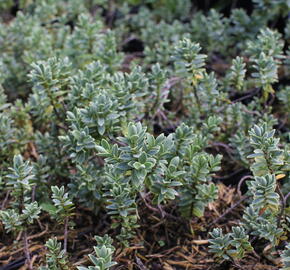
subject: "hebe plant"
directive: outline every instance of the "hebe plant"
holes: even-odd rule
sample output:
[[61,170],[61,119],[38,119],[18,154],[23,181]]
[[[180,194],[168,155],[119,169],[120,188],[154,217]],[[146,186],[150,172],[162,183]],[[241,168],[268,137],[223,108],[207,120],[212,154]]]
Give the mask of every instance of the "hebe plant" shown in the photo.
[[115,249],[112,245],[112,239],[106,235],[103,237],[95,236],[95,240],[96,240],[98,245],[94,247],[94,255],[89,253],[89,257],[94,266],[84,267],[82,266],[78,267],[78,270],[104,270],[109,269],[117,263],[112,260],[112,256],[113,254]]
[[214,253],[215,256],[221,259],[230,260],[234,261],[243,258],[246,252],[252,251],[253,249],[249,241],[249,237],[246,233],[244,227],[233,227],[232,232],[225,235],[223,235],[222,230],[217,228],[213,230],[214,231],[209,234],[214,238],[210,240],[210,251]]
[[[87,241],[73,241],[81,235],[89,236],[81,230],[90,223],[91,232],[102,235],[109,232],[115,243],[108,236],[97,238],[97,245],[89,256],[92,266],[77,268],[82,269],[108,269],[114,266],[114,255],[119,264],[137,259],[133,264],[119,267],[156,268],[152,260],[144,260],[144,254],[152,255],[160,251],[154,241],[165,233],[163,249],[170,248],[177,238],[180,245],[188,245],[188,230],[192,237],[203,238],[217,221],[212,219],[220,213],[219,221],[224,220],[225,197],[235,200],[238,195],[228,196],[226,192],[235,188],[243,174],[247,174],[247,182],[240,181],[244,194],[237,205],[244,207],[243,213],[231,213],[238,210],[235,205],[225,212],[227,219],[235,218],[233,223],[226,220],[210,233],[210,245],[208,249],[219,260],[227,260],[237,268],[241,268],[243,258],[264,248],[269,251],[274,266],[288,268],[289,239],[289,111],[289,35],[289,1],[275,1],[257,0],[247,4],[251,13],[239,7],[240,3],[179,0],[126,0],[114,1],[92,0],[79,1],[75,0],[22,0],[0,2],[0,170],[1,221],[5,232],[14,237],[2,237],[6,249],[17,257],[19,248],[16,235],[22,235],[27,267],[31,269],[45,261],[43,269],[72,269],[79,264],[79,249],[87,246]],[[46,255],[39,254],[35,261],[31,259],[29,247],[36,242],[45,244]],[[180,235],[173,239],[169,232],[177,228]],[[226,190],[218,181],[229,184]],[[63,239],[63,245],[51,235]],[[144,232],[148,221],[152,227]],[[42,233],[44,223],[49,227]],[[75,245],[67,247],[68,240]],[[29,237],[33,232],[37,237]],[[277,263],[278,254],[281,264]]]
[[48,250],[48,252],[46,256],[46,266],[42,266],[39,270],[65,270],[69,269],[67,258],[64,250],[61,249],[61,243],[58,242],[56,238],[52,238],[47,241],[45,245]]
[[31,199],[31,194],[32,184],[32,180],[34,176],[32,173],[33,167],[29,165],[29,161],[23,161],[22,155],[16,155],[13,159],[13,167],[9,168],[11,173],[6,175],[7,180],[8,180],[6,184],[8,189],[10,190],[14,200],[12,209],[3,210],[0,212],[0,216],[3,223],[7,232],[11,232],[17,233],[23,230],[23,238],[25,254],[27,262],[29,269],[32,269],[30,254],[28,244],[27,235],[27,231],[30,225],[38,218],[41,211],[36,201],[32,202]]
[[[168,136],[160,135],[155,139],[151,134],[147,133],[145,128],[139,123],[129,123],[124,135],[124,137],[117,137],[120,147],[117,143],[111,144],[103,139],[100,145],[96,146],[100,156],[104,157],[107,165],[108,190],[105,195],[109,197],[107,207],[112,215],[117,219],[121,219],[122,230],[122,234],[126,232],[123,230],[131,231],[137,221],[137,212],[135,203],[135,199],[138,193],[149,191],[153,196],[153,202],[159,204],[163,204],[178,197],[181,212],[187,216],[202,216],[206,205],[217,197],[217,190],[214,184],[210,183],[212,174],[219,170],[221,156],[216,156],[210,155],[202,151],[202,147],[198,148],[194,144],[190,148],[190,143],[196,141],[196,136],[187,126],[183,126],[177,129],[175,137],[171,135]],[[188,136],[186,145],[183,144],[186,139],[181,136]],[[181,134],[188,129],[188,134]],[[182,147],[189,147],[184,151]]]
[[57,222],[61,224],[64,224],[64,250],[66,253],[67,247],[67,241],[68,233],[69,219],[72,215],[74,206],[72,202],[68,197],[68,193],[64,193],[64,187],[58,188],[57,186],[53,186],[51,187],[52,193],[52,200],[56,209],[55,210],[52,214],[54,218],[56,218]]
[[[249,195],[252,199],[249,206],[245,209],[241,225],[247,239],[251,235],[265,239],[270,242],[273,249],[279,244],[281,240],[285,239],[288,229],[282,226],[285,221],[285,198],[281,189],[280,184],[277,180],[279,175],[286,176],[282,174],[288,170],[287,166],[283,166],[287,161],[278,145],[280,139],[274,138],[275,130],[268,127],[265,122],[261,126],[255,125],[249,132],[250,138],[250,142],[254,149],[254,153],[247,157],[255,159],[251,169],[254,175],[254,180],[247,182]],[[241,247],[240,256],[231,256],[231,250],[227,250],[231,247],[231,241],[232,233],[223,235],[220,229],[215,229],[211,234],[210,247],[210,251],[214,253],[216,257],[234,261],[243,258],[245,252],[253,250],[249,241],[245,247]],[[233,232],[237,229],[233,227]]]
[[245,65],[246,67],[246,65],[241,57],[237,56],[234,60],[233,58],[231,69],[229,74],[229,78],[231,85],[237,89],[239,91],[243,90],[244,81],[246,73]]
[[285,266],[281,269],[286,270],[290,267],[289,260],[290,262],[290,254],[289,252],[290,248],[289,243],[286,247],[286,248],[282,254],[281,257],[282,255],[282,260],[284,265]]
[[254,153],[248,156],[250,158],[254,158],[255,161],[251,167],[255,175],[264,175],[268,173],[273,174],[280,174],[280,169],[284,163],[283,158],[284,160],[283,151],[278,147],[279,139],[274,137],[275,130],[269,130],[266,123],[261,126],[255,125],[249,132],[251,145],[255,148]]

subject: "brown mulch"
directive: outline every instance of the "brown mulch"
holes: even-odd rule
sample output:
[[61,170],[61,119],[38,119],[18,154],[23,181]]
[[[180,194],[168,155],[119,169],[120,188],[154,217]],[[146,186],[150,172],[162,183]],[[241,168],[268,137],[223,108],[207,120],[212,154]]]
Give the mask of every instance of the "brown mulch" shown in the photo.
[[[176,210],[172,207],[169,215],[162,219],[163,212],[152,211],[140,201],[140,226],[137,230],[136,237],[129,248],[117,247],[114,260],[119,264],[113,269],[144,270],[157,270],[161,269],[168,270],[207,269],[212,270],[243,269],[247,270],[254,269],[273,270],[279,268],[280,261],[264,254],[260,256],[249,255],[236,266],[229,262],[218,263],[208,251],[208,232],[215,227],[222,227],[224,232],[229,232],[232,225],[238,225],[237,221],[242,213],[243,208],[240,204],[222,219],[218,219],[226,210],[237,202],[240,197],[237,193],[235,188],[227,187],[222,184],[218,184],[219,190],[219,199],[214,203],[210,204],[203,218],[184,219],[177,216]],[[110,228],[110,218],[101,212],[98,217],[89,213],[86,208],[74,215],[75,228],[69,231],[69,257],[72,264],[70,269],[74,269],[80,265],[89,265],[87,254],[91,253],[95,244],[92,236],[114,233]],[[35,269],[44,262],[45,250],[44,243],[50,236],[57,236],[59,241],[63,240],[62,228],[53,227],[48,215],[43,215],[34,226],[30,228],[29,244]],[[1,238],[0,249],[0,270],[26,269],[21,238],[21,233],[16,238],[20,241],[12,242],[12,237],[4,232],[3,227],[0,227]],[[169,213],[168,207],[164,212]]]

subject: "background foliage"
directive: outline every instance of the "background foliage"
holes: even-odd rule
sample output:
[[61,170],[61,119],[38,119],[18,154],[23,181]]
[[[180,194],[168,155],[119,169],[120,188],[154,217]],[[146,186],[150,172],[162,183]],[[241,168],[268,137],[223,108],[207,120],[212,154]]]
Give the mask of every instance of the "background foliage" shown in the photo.
[[0,1],[0,159],[1,237],[0,260],[6,270],[23,266],[29,269],[218,269],[250,269],[254,265],[263,269],[289,269],[289,235],[290,149],[289,140],[290,88],[289,84],[290,66],[290,0],[269,1],[263,0],[244,1],[132,0],[105,1],[101,0],[24,0],[14,1]]

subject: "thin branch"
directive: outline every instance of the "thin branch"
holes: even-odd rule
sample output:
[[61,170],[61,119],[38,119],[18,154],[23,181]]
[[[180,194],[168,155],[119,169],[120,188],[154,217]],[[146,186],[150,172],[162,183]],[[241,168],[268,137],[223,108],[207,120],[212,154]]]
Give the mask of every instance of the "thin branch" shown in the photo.
[[222,181],[222,180],[226,180],[231,178],[236,175],[246,170],[244,169],[246,168],[242,168],[240,169],[239,169],[235,171],[234,172],[224,176],[213,176],[214,179]]
[[230,158],[234,161],[236,161],[236,160],[232,155],[233,151],[234,152],[232,148],[228,145],[224,143],[220,142],[215,142],[211,143],[213,145],[211,146],[219,147],[223,147],[226,151]]
[[155,208],[148,203],[143,193],[141,192],[140,191],[140,195],[143,201],[147,208],[154,212],[159,213],[161,212],[156,208]]
[[242,196],[241,193],[241,187],[245,180],[252,179],[253,179],[253,176],[249,175],[245,175],[247,176],[242,177],[238,184],[237,191],[240,197]]
[[163,120],[164,120],[169,124],[170,128],[174,130],[175,128],[175,127],[167,117],[161,109],[158,109],[156,113],[156,115],[160,115]]
[[251,96],[255,96],[260,90],[258,87],[257,89],[255,89],[249,93],[249,94],[236,99],[231,102],[233,103],[240,102],[240,101],[253,97]]
[[161,215],[162,218],[167,217],[175,220],[179,220],[180,222],[180,218],[175,217],[175,216],[168,213],[164,211],[161,205],[158,205],[158,209],[152,206],[148,203],[146,199],[146,194],[144,197],[144,195],[141,191],[139,194],[147,208],[154,212],[155,212]]
[[225,212],[220,216],[213,221],[209,226],[210,227],[217,223],[218,222],[231,212],[237,207],[244,201],[248,198],[250,197],[248,196],[243,196],[242,198],[231,207]]
[[25,229],[23,233],[23,239],[24,247],[24,251],[26,259],[26,264],[27,262],[28,268],[29,270],[33,270],[33,268],[31,264],[31,259],[29,250],[29,246],[27,236],[27,230]]
[[284,202],[286,206],[287,201],[290,196],[290,192],[284,197]]
[[244,270],[244,269],[241,265],[236,262],[234,261],[236,260],[231,259],[232,262],[235,268],[242,270]]
[[11,190],[8,190],[4,199],[1,206],[1,210],[3,210],[4,209],[7,202],[9,198],[9,196],[11,192]]
[[214,146],[221,147],[225,148],[228,152],[232,153],[233,151],[233,149],[228,145],[224,143],[220,142],[212,142],[213,147]]
[[31,199],[32,202],[36,201],[35,200],[36,189],[36,185],[35,184],[32,188]]
[[282,216],[284,215],[285,207],[286,207],[286,203],[285,198],[281,189],[279,185],[279,183],[277,183],[277,187],[276,189],[278,194],[279,194],[281,201],[281,209],[277,219],[277,226],[279,227],[281,223]]
[[66,254],[67,250],[67,246],[68,232],[68,219],[70,218],[66,217],[65,219],[64,230],[64,251]]

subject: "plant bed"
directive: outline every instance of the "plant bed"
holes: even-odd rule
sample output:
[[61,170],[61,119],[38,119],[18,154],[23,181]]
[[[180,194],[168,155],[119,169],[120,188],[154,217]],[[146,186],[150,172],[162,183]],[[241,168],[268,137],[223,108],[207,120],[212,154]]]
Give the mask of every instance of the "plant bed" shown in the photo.
[[289,77],[290,7],[289,1],[204,1],[176,0],[79,1],[75,0],[15,1],[0,2],[0,167],[0,270],[27,269],[51,270],[160,269],[170,270],[187,269],[290,269],[289,220],[289,203],[290,137],[289,133],[290,93]]

